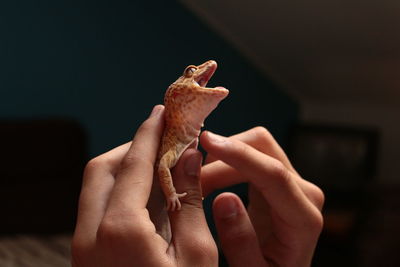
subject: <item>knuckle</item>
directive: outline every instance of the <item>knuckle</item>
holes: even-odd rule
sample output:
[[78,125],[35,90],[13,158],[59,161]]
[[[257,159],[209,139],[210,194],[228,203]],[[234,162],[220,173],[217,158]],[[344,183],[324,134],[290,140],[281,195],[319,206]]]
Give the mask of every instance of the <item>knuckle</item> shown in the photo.
[[202,196],[199,190],[197,189],[187,189],[184,191],[188,194],[186,196],[182,198],[181,203],[182,201],[182,208],[186,208],[187,207],[191,209],[197,209],[201,211],[203,211],[202,200]]
[[109,153],[106,153],[91,159],[91,160],[88,161],[84,169],[84,175],[85,177],[89,177],[96,176],[98,170],[106,170],[112,172],[114,172],[119,163],[119,159],[110,155]]
[[111,245],[115,242],[116,238],[120,235],[119,230],[115,223],[111,220],[107,218],[104,218],[100,224],[97,231],[96,236],[96,240],[97,244],[101,245],[105,245],[106,244]]
[[121,238],[123,238],[125,233],[126,233],[126,229],[124,225],[118,219],[111,216],[106,216],[102,221],[100,224],[96,234],[96,241],[99,246],[106,247],[112,247],[116,244],[120,242]]
[[210,263],[213,263],[217,261],[218,257],[218,253],[217,249],[215,245],[208,245],[206,246],[199,246],[198,251],[199,254],[201,258],[199,261],[199,262],[203,262],[202,266],[211,266]]
[[126,169],[130,167],[136,162],[139,160],[141,160],[135,153],[129,152],[122,160],[120,166],[121,169]]
[[254,128],[251,130],[255,132],[254,133],[256,137],[256,139],[261,140],[265,143],[268,144],[270,144],[274,142],[274,138],[270,132],[264,127],[260,126],[258,126]]
[[131,151],[125,156],[121,162],[120,169],[123,170],[128,169],[135,165],[135,164],[142,165],[149,168],[153,168],[153,163],[149,160],[144,157],[142,156],[144,155],[140,155],[134,150],[132,151]]
[[252,129],[252,130],[256,135],[257,136],[264,139],[268,139],[272,138],[272,135],[265,127],[261,126],[257,126],[253,128]]
[[194,240],[191,244],[186,247],[185,251],[186,255],[190,258],[190,262],[196,262],[197,266],[212,266],[218,259],[218,250],[216,246],[215,242],[209,242],[209,240],[205,240],[203,236],[199,238]]
[[91,173],[97,169],[104,164],[104,161],[101,156],[99,156],[94,158],[89,161],[88,162],[85,167],[85,173]]
[[238,155],[239,155],[246,158],[250,152],[250,148],[249,145],[246,144],[239,141],[235,141],[231,142],[235,145],[232,146],[232,148],[237,150],[234,152]]
[[98,156],[88,161],[86,165],[84,170],[84,174],[90,176],[93,174],[95,174],[97,170],[106,168],[111,170],[118,162],[116,159],[103,154],[103,155]]
[[87,163],[84,169],[83,176],[83,181],[82,185],[84,185],[90,180],[94,177],[98,176],[97,175],[98,170],[103,168],[107,163],[105,159],[104,160],[102,156],[97,156],[99,157],[94,158],[87,162]]
[[323,217],[322,215],[319,211],[309,216],[305,224],[306,228],[309,229],[310,232],[314,232],[319,235],[319,234],[322,230],[323,226]]
[[319,187],[315,186],[313,194],[313,201],[316,206],[319,210],[321,210],[323,206],[325,201],[325,197],[324,193]]
[[112,215],[106,215],[103,219],[98,228],[96,235],[96,242],[99,246],[108,248],[113,247],[128,239],[133,240],[145,240],[146,238],[147,232],[143,226],[142,220],[135,218],[131,216],[126,216],[118,214]]
[[321,188],[320,188],[316,185],[308,181],[304,180],[306,183],[304,189],[305,192],[307,196],[310,201],[317,209],[321,211],[323,207],[325,201],[325,197],[324,193]]
[[274,177],[275,177],[280,181],[285,184],[289,182],[290,178],[290,172],[283,163],[278,160],[274,160],[271,167],[271,171]]

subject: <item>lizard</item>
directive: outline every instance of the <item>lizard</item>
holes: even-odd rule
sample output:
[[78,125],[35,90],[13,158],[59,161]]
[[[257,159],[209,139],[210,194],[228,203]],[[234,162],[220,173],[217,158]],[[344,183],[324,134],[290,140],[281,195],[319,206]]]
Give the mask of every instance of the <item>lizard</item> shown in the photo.
[[170,169],[174,167],[182,154],[189,147],[193,147],[197,148],[198,140],[205,119],[230,92],[226,88],[218,86],[214,88],[205,87],[217,68],[217,63],[213,60],[210,60],[198,66],[192,65],[187,66],[182,75],[173,83],[168,88],[164,96],[165,114],[165,126],[158,155],[158,162],[156,166],[161,188],[165,196],[168,211],[181,210],[181,204],[179,198],[184,197],[187,193],[177,193],[174,186]]

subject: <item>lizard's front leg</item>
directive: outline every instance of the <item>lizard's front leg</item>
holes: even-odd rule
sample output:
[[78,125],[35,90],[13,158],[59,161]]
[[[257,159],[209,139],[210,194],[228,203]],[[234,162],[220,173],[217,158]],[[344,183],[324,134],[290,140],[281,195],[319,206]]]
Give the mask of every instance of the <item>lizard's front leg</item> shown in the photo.
[[164,154],[160,160],[158,171],[160,185],[166,197],[167,206],[167,210],[173,211],[181,209],[181,204],[179,198],[186,196],[187,194],[186,192],[182,193],[177,193],[175,188],[173,184],[172,176],[170,170],[171,167],[173,166],[174,156],[175,153],[173,151],[169,151]]

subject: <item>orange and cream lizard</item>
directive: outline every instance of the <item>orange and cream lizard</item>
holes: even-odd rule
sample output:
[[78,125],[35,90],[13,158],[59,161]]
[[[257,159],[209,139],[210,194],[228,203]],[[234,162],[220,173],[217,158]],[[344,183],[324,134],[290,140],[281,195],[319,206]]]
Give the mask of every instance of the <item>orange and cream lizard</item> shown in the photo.
[[190,146],[197,147],[198,139],[201,128],[205,119],[229,93],[227,89],[220,87],[211,88],[205,87],[207,83],[217,68],[217,62],[210,60],[198,66],[191,65],[186,68],[182,76],[169,86],[164,98],[165,112],[165,127],[159,152],[158,159],[158,173],[160,185],[165,196],[168,210],[172,211],[181,209],[181,204],[179,198],[184,197],[187,193],[177,193],[174,186],[170,170],[177,162],[184,151]]

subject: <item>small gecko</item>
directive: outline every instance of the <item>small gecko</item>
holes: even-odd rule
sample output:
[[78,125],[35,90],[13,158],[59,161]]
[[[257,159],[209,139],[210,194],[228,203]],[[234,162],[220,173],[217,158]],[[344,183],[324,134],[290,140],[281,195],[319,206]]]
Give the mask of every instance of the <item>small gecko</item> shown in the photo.
[[213,88],[205,87],[217,68],[217,62],[210,60],[198,66],[191,65],[186,68],[182,76],[169,86],[164,97],[165,113],[165,127],[159,151],[158,160],[158,173],[160,184],[165,196],[167,204],[167,210],[173,211],[180,210],[181,206],[179,198],[184,197],[187,193],[177,193],[172,180],[170,169],[174,167],[182,154],[189,146],[197,147],[199,134],[205,119],[230,92],[226,89],[220,86]]

